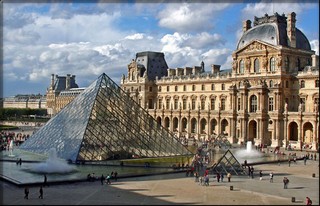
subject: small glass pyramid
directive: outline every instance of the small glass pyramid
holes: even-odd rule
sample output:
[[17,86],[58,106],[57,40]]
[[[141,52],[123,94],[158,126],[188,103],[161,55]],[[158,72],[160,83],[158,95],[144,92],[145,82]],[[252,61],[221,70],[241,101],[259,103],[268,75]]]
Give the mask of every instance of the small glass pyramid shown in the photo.
[[135,158],[162,157],[172,157],[177,156],[192,155],[192,153],[183,145],[168,131],[160,125],[138,104],[132,99],[116,84],[104,73],[71,102],[52,118],[39,130],[20,146],[20,149],[41,154],[48,154],[50,148],[56,148],[57,157],[74,162],[81,161],[101,161],[127,159]]

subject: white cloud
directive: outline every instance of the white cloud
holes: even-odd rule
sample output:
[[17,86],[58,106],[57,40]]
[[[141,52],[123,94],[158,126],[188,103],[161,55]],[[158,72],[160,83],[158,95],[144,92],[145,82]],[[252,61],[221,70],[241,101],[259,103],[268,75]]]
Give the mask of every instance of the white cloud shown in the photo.
[[135,33],[137,34],[130,35],[125,37],[125,39],[133,40],[142,39],[144,38],[144,34],[140,33]]
[[193,3],[187,4],[189,3],[185,3],[179,4],[171,3],[167,4],[166,8],[160,12],[159,12],[158,16],[159,20],[159,26],[171,29],[175,31],[184,32],[191,32],[201,30],[207,30],[213,28],[213,23],[212,19],[214,19],[214,15],[218,15],[219,12],[229,6],[230,4],[225,3],[203,4]]
[[310,41],[311,49],[315,51],[316,55],[319,55],[319,40],[312,40]]
[[242,14],[245,20],[246,19],[253,19],[254,16],[260,17],[265,15],[266,13],[269,15],[273,15],[273,13],[278,12],[280,16],[284,13],[286,15],[294,11],[297,15],[306,10],[315,6],[315,4],[302,2],[282,1],[277,1],[271,2],[267,0],[263,0],[259,3],[251,3],[247,4],[245,8],[242,10]]

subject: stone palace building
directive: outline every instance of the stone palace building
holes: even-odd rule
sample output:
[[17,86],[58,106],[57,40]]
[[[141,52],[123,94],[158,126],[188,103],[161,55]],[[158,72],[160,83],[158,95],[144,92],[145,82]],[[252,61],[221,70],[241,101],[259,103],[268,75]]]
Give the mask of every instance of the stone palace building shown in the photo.
[[[271,16],[255,17],[253,23],[249,20],[242,22],[243,33],[232,55],[233,60],[232,69],[220,70],[220,65],[211,65],[211,71],[205,71],[204,61],[198,66],[179,68],[169,68],[167,64],[163,53],[148,51],[137,53],[135,58],[128,65],[127,75],[123,75],[121,81],[121,87],[137,102],[144,108],[162,125],[178,137],[206,139],[222,134],[227,137],[230,142],[240,144],[250,140],[256,145],[262,144],[274,147],[290,147],[294,149],[302,149],[317,150],[319,143],[319,61],[307,38],[295,25],[297,15],[293,12],[286,15],[275,14]],[[61,81],[65,87],[58,89],[57,84],[60,78],[55,79],[53,74],[51,84],[47,92],[47,107],[50,114],[55,114],[84,89],[75,85],[74,79],[69,75]]]

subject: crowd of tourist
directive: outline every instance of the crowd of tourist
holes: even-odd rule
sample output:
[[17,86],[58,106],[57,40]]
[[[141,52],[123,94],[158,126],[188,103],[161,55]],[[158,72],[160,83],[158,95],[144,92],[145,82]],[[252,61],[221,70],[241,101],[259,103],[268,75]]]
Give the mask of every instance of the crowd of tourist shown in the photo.
[[9,131],[1,131],[0,134],[0,149],[1,151],[5,150],[9,150],[10,143],[13,139],[13,144],[16,146],[18,146],[24,142],[24,141],[28,139],[30,135],[29,134],[25,134],[21,132],[17,133]]

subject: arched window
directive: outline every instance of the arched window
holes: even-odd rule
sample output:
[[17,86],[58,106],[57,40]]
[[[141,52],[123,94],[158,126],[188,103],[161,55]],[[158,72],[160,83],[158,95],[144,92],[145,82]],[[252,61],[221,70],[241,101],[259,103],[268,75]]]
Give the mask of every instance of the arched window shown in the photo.
[[260,66],[259,59],[258,58],[254,60],[254,72],[256,73],[260,72]]
[[242,59],[239,64],[239,73],[242,74],[244,73],[244,62]]
[[269,85],[270,88],[273,87],[273,82],[274,81],[270,80]]
[[250,97],[250,112],[256,112],[257,110],[257,96],[253,95]]
[[289,57],[286,57],[284,63],[285,68],[286,72],[289,72]]
[[273,56],[270,60],[270,71],[273,72],[275,71],[275,59]]

